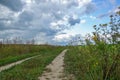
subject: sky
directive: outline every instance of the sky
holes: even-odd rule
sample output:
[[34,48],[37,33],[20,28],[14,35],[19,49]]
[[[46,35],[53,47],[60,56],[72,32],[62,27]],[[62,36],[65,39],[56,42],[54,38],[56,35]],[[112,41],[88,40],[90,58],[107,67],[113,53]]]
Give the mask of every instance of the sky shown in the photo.
[[109,15],[115,12],[116,12],[118,6],[120,6],[120,0],[0,0],[0,41],[7,40],[5,39],[12,40],[13,40],[17,38],[21,39],[23,42],[32,40],[33,39],[34,39],[36,44],[43,44],[47,43],[55,45],[65,45],[69,43],[72,40],[76,38],[76,36],[85,37],[86,35],[87,34],[92,32],[93,30],[92,26],[96,24],[96,25],[109,22]]

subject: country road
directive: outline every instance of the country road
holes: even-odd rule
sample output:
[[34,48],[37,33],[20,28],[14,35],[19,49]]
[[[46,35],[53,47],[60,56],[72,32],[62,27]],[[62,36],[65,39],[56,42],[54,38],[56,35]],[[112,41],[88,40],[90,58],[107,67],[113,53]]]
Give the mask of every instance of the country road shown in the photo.
[[65,77],[64,72],[64,56],[67,50],[68,49],[65,50],[58,55],[52,62],[52,63],[47,66],[46,65],[46,69],[43,73],[38,79],[41,80],[68,80],[66,78],[68,77]]
[[0,68],[0,72],[4,71],[5,70],[9,69],[14,66],[22,63],[23,62],[28,60],[39,56],[38,54],[37,56],[35,56],[23,59],[12,63],[8,64],[4,66],[1,66]]

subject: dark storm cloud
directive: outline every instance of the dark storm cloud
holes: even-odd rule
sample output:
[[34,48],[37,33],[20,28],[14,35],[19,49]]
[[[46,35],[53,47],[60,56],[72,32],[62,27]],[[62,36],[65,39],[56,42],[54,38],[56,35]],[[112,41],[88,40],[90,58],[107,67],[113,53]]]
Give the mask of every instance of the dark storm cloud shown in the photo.
[[6,21],[11,20],[13,19],[7,18],[0,18],[0,21]]
[[70,0],[72,1],[68,2],[67,8],[76,7],[80,6],[79,5],[78,2],[77,2],[73,0],[74,1]]
[[72,26],[78,23],[80,23],[80,19],[79,18],[75,19],[73,18],[69,18],[69,24]]
[[23,6],[23,4],[21,0],[0,0],[0,4],[4,5],[5,6],[14,11],[18,11],[22,10]]
[[20,20],[28,21],[32,21],[34,16],[35,15],[31,12],[24,11],[19,17],[20,17]]
[[86,9],[85,10],[84,12],[87,14],[89,14],[95,12],[96,8],[95,4],[94,3],[90,3],[85,5],[84,5]]
[[0,32],[2,30],[6,30],[7,29],[4,25],[4,24],[0,22]]
[[32,25],[31,26],[31,21],[32,21],[34,16],[32,12],[28,12],[24,11],[19,17],[18,21],[13,25],[15,26],[22,29],[28,29],[30,25],[31,27]]

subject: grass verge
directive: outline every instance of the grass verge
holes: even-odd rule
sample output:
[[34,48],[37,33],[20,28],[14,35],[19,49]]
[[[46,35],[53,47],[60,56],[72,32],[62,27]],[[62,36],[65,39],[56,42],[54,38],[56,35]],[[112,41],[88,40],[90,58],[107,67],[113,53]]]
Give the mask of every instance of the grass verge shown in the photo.
[[11,56],[10,56],[6,58],[0,60],[0,66],[5,66],[3,65],[9,64],[13,62],[15,62],[26,58],[34,56],[40,53],[30,53],[32,54],[28,53],[30,54],[25,54],[18,56],[13,56],[15,57]]

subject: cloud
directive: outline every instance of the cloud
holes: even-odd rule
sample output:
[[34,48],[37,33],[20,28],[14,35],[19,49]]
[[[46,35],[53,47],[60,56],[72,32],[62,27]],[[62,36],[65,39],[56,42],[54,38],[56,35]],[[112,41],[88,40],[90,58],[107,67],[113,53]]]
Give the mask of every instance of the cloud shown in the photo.
[[116,8],[116,10],[115,8],[113,12],[115,13],[120,11],[120,8]]
[[96,19],[96,17],[94,16],[90,16],[91,19]]
[[84,24],[85,22],[86,24],[86,20],[81,20],[80,23]]
[[13,1],[9,0],[0,0],[0,4],[1,4],[5,6],[14,11],[18,11],[22,10],[24,4],[23,4],[21,0],[11,0]]
[[104,13],[106,14],[102,14],[97,17],[98,18],[103,18],[109,15],[111,13]]
[[53,41],[54,40],[58,42],[68,42],[71,38],[73,35],[71,34],[58,34],[54,37]]
[[96,9],[96,7],[94,3],[89,3],[85,5],[84,4],[85,9],[84,13],[89,14],[95,11]]
[[68,21],[71,26],[73,26],[78,23],[80,23],[80,19],[79,18],[75,18],[77,19],[71,17],[71,19],[70,17]]
[[[83,39],[83,38],[80,34],[76,34],[66,33],[60,33],[62,34],[57,34],[53,39],[54,41],[60,44],[64,45],[69,45],[67,44],[76,45],[81,44],[79,43],[81,39],[82,41]],[[62,43],[63,43],[64,44],[62,44]]]
[[119,10],[117,6],[116,8],[112,9],[113,10],[106,12],[108,13],[101,14],[95,18],[103,18],[113,14],[119,11],[120,11],[120,8]]
[[[95,7],[91,0],[53,0],[11,0],[1,0],[0,3],[0,12],[1,10],[0,17],[0,32],[2,33],[0,36],[1,39],[6,37],[7,38],[16,37],[14,36],[19,36],[23,37],[23,39],[27,40],[34,39],[32,38],[36,39],[37,43],[43,43],[47,42],[52,43],[56,41],[57,43],[56,35],[64,30],[69,29],[70,27],[80,23],[81,22],[80,17],[81,15],[91,13],[94,11],[94,7]],[[62,35],[63,38],[65,38],[63,34],[60,34],[58,35]],[[59,36],[58,36],[60,40],[62,41]],[[84,22],[86,21],[81,21]]]

